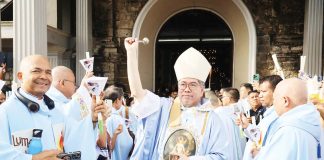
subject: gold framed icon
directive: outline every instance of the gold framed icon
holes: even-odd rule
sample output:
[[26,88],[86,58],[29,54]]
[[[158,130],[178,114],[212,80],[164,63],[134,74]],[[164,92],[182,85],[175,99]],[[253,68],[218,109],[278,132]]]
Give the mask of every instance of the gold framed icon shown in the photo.
[[197,143],[192,133],[185,129],[178,129],[171,133],[166,142],[164,147],[163,156],[163,160],[176,160],[180,159],[179,155],[192,156],[196,154],[197,144]]

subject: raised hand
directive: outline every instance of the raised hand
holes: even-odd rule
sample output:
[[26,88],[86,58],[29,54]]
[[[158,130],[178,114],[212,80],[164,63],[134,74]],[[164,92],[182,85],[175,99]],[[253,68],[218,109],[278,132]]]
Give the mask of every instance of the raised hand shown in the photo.
[[125,39],[124,42],[125,47],[127,51],[127,54],[132,53],[137,53],[138,49],[138,40],[134,38],[130,37],[129,37]]
[[259,146],[258,148],[257,146],[254,142],[251,149],[251,154],[253,158],[255,158],[259,152],[260,150]]
[[123,131],[123,127],[122,124],[119,124],[114,133],[114,134],[118,135],[119,134]]
[[96,100],[96,96],[93,95],[92,98],[92,120],[93,122],[97,122],[98,120],[98,113],[101,112],[103,120],[104,121],[109,117],[111,112],[111,108],[106,105],[102,100]]
[[84,85],[85,89],[86,87],[89,92],[89,88],[87,83],[87,79],[93,76],[94,73],[92,72],[86,72],[86,73],[81,82],[80,87],[82,85],[83,87]]
[[138,67],[139,66],[138,63],[138,42],[135,38],[129,37],[124,40],[124,44],[127,51],[127,72],[129,84],[130,89],[132,94],[136,100],[136,101],[140,102],[144,97],[146,93],[146,90],[143,89],[142,84],[140,78]]
[[242,113],[241,112],[239,119],[238,117],[235,121],[235,124],[239,126],[240,125],[242,125],[242,129],[243,127],[244,129],[248,127],[249,123],[249,119]]

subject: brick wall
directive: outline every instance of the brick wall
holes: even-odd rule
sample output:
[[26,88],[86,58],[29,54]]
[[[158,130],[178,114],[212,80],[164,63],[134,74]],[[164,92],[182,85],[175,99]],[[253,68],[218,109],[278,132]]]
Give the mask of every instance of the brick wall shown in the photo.
[[95,65],[95,74],[102,76],[108,76],[108,84],[112,84],[115,82],[121,82],[128,85],[126,65],[126,57],[125,50],[123,44],[124,39],[132,35],[132,29],[136,19],[141,9],[145,4],[147,0],[97,0],[93,2],[93,10],[96,10],[93,13],[93,25],[94,47],[94,51],[96,56]]
[[264,0],[243,0],[252,14],[256,26],[257,38],[257,71],[262,76],[270,75],[275,73],[274,66],[271,56],[271,54],[277,54],[278,60],[284,71],[286,77],[292,77],[297,75],[299,69],[300,55],[302,55],[303,43],[304,14],[305,8],[305,1],[303,0]]
[[[285,73],[286,77],[296,76],[299,69],[299,56],[302,55],[304,19],[304,8],[305,0],[243,0],[250,11],[253,17],[256,26],[257,38],[257,72],[262,76],[270,75],[275,73],[274,65],[270,54],[277,54],[278,59]],[[96,56],[95,67],[95,72],[100,75],[109,77],[109,84],[119,81],[127,85],[126,57],[123,42],[124,38],[132,35],[132,29],[136,19],[141,9],[148,0],[97,0],[93,2],[93,11],[93,25],[94,47]]]

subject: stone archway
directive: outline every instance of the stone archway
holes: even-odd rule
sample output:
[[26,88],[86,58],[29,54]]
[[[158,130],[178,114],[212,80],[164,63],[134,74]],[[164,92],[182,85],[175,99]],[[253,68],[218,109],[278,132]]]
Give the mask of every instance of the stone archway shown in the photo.
[[233,86],[238,87],[243,82],[247,82],[252,80],[252,76],[255,72],[256,56],[256,33],[254,24],[251,16],[248,10],[242,1],[238,0],[212,0],[214,1],[206,0],[200,0],[193,3],[193,1],[179,0],[175,3],[171,0],[150,0],[143,8],[136,21],[133,30],[133,37],[140,37],[138,38],[149,37],[151,44],[144,46],[140,46],[139,51],[139,68],[143,87],[154,91],[154,79],[155,75],[154,71],[155,65],[155,43],[160,29],[167,20],[175,14],[184,10],[193,9],[198,9],[207,10],[216,14],[224,20],[230,28],[233,34],[234,45],[233,50]]

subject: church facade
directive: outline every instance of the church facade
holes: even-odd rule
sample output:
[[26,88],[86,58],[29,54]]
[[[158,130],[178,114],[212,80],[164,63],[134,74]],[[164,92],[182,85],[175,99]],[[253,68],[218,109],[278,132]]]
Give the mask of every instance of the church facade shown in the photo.
[[[2,53],[7,57],[13,57],[11,72],[6,76],[6,80],[13,80],[12,75],[19,64],[19,57],[35,53],[49,55],[52,65],[65,65],[75,70],[79,82],[84,73],[78,61],[84,58],[87,50],[95,57],[95,64],[94,71],[97,76],[108,76],[108,82],[111,84],[118,81],[127,84],[126,57],[123,41],[126,37],[132,36],[141,39],[146,37],[151,41],[146,45],[140,44],[139,55],[139,66],[143,87],[155,91],[162,88],[170,88],[176,85],[175,75],[173,71],[173,64],[178,55],[186,49],[192,46],[201,51],[207,58],[213,66],[207,86],[215,89],[232,86],[237,87],[244,82],[251,82],[254,74],[262,76],[277,74],[279,70],[275,68],[272,55],[276,54],[278,60],[285,77],[292,77],[297,76],[300,66],[300,56],[305,54],[306,58],[305,72],[311,75],[323,75],[323,0],[188,0],[77,0],[64,1],[60,0],[30,0],[26,2],[22,0],[2,1],[2,19],[1,23]],[[10,4],[12,8],[10,13]]]

